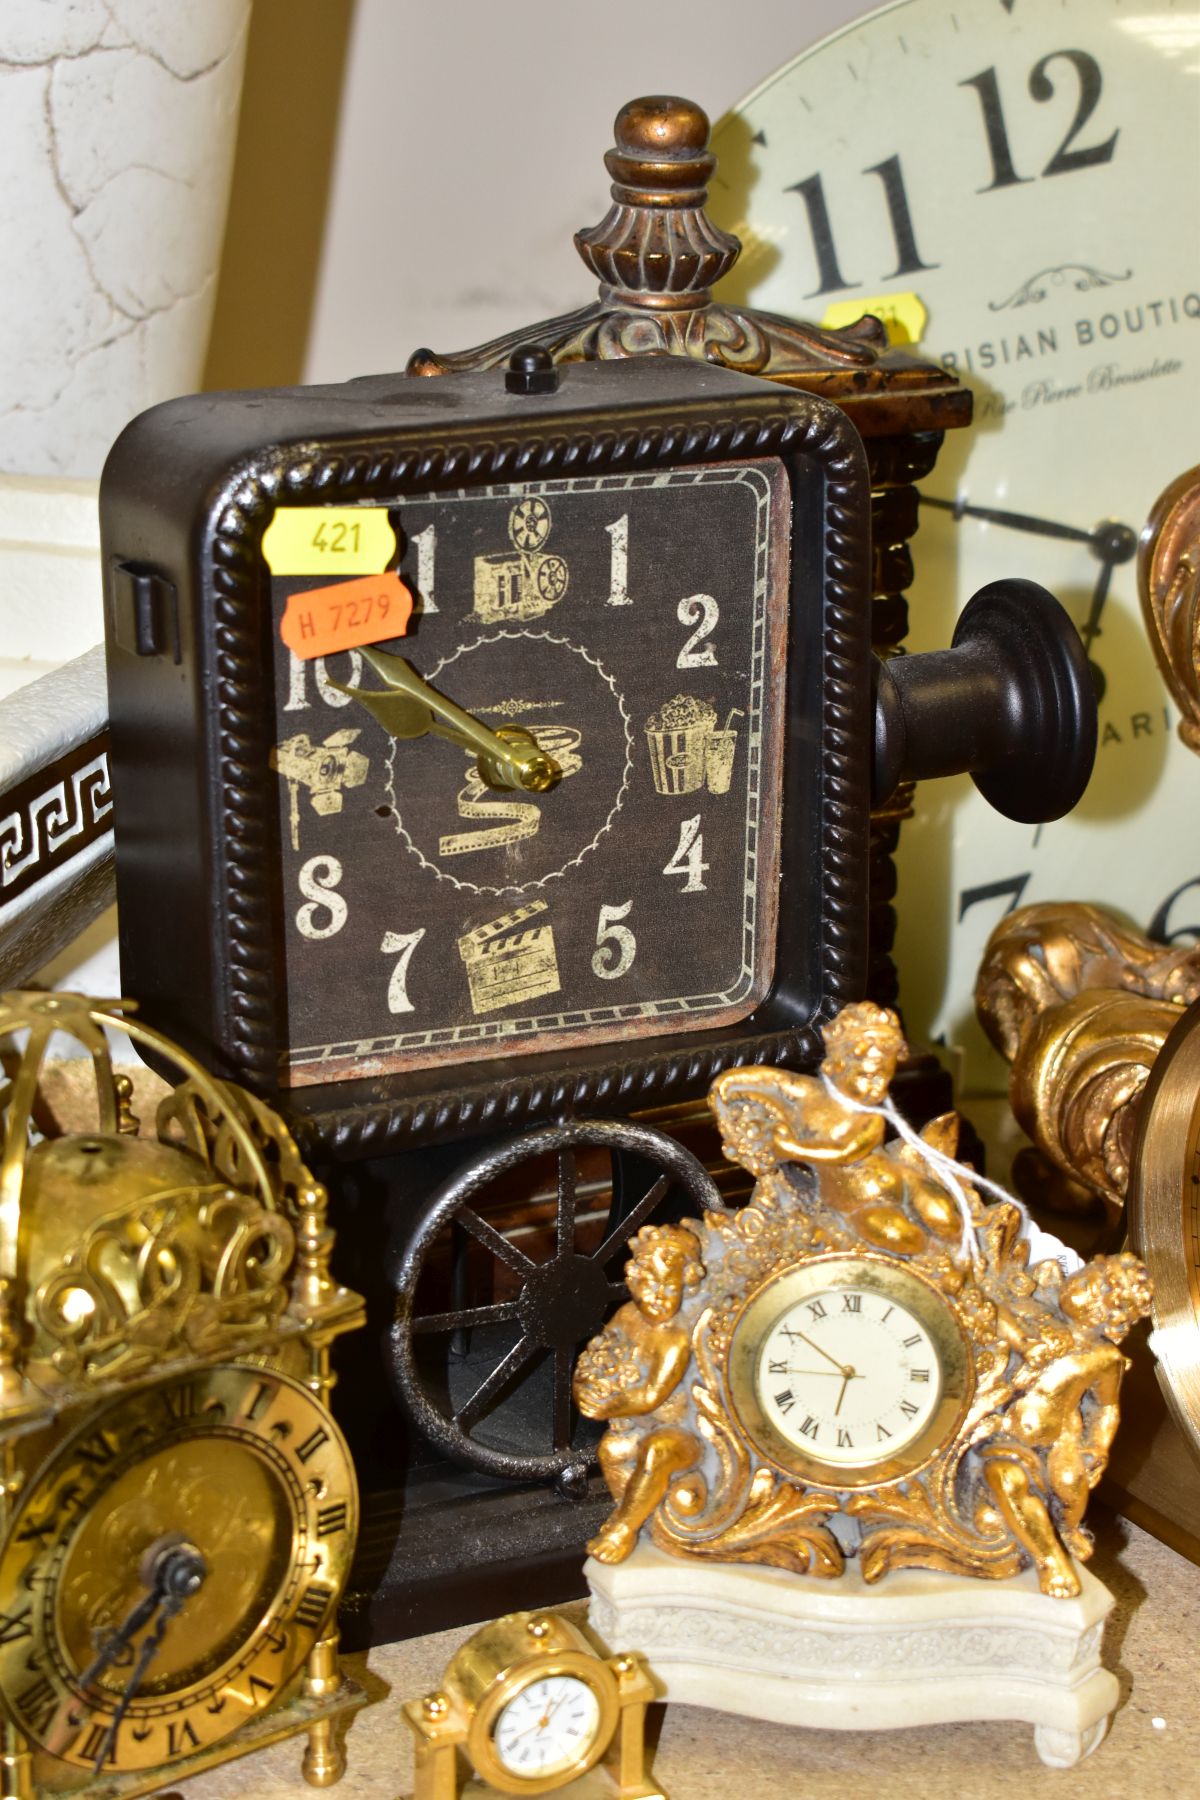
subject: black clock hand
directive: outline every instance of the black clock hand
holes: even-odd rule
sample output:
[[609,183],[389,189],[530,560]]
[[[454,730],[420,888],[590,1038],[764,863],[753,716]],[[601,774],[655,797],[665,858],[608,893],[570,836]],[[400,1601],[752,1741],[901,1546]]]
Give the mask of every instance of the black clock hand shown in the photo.
[[1087,544],[1104,563],[1118,563],[1128,560],[1136,551],[1137,537],[1130,527],[1115,521],[1105,521],[1089,530],[1019,512],[973,505],[959,498],[952,500],[922,492],[919,496],[920,503],[950,512],[955,519],[970,517],[1043,536]]
[[1089,531],[1026,514],[972,505],[958,498],[952,500],[920,492],[919,503],[950,512],[954,518],[972,517],[1040,535],[1092,544],[1094,534]]
[[[1097,528],[1097,535],[1103,539],[1103,547],[1096,550],[1101,558],[1101,568],[1092,597],[1088,615],[1080,633],[1085,650],[1090,657],[1092,643],[1100,633],[1100,621],[1107,598],[1114,568],[1132,557],[1137,547],[1137,537],[1129,527],[1115,522],[1111,522]],[[1095,663],[1090,662],[1097,689],[1097,699],[1103,698],[1104,676]]]
[[79,1681],[86,1691],[158,1611],[159,1617],[139,1648],[138,1654],[94,1763],[95,1772],[101,1773],[124,1717],[165,1634],[167,1626],[186,1601],[201,1587],[208,1569],[198,1549],[174,1536],[152,1549],[143,1560],[153,1584],[150,1591],[136,1605],[109,1639]]
[[94,1660],[79,1678],[79,1684],[85,1691],[93,1686],[101,1676],[130,1644],[133,1638],[151,1618],[161,1603],[161,1597],[155,1589],[142,1597],[119,1626],[107,1637]]

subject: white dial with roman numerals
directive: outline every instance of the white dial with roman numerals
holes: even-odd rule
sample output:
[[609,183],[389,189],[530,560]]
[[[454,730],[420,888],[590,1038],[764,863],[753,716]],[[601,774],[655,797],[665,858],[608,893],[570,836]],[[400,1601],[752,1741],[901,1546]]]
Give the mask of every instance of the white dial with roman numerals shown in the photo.
[[1133,543],[1160,491],[1195,460],[1195,419],[1200,400],[1200,213],[1194,193],[1200,158],[1200,6],[1193,0],[902,0],[862,19],[777,70],[716,126],[712,215],[744,240],[743,258],[728,288],[769,309],[840,325],[869,310],[909,328],[921,355],[950,365],[975,393],[975,427],[947,435],[920,512],[908,648],[921,650],[945,642],[955,613],[980,586],[1003,575],[1035,579],[1060,596],[1079,626],[1101,686],[1099,763],[1088,794],[1070,818],[1035,830],[993,815],[964,777],[927,787],[901,837],[897,956],[911,1029],[965,1047],[971,1083],[1004,1086],[1008,1072],[985,1044],[973,1016],[974,978],[989,932],[1013,905],[1067,899],[1114,904],[1153,934],[1181,941],[1200,930],[1200,856],[1194,826],[1200,775],[1183,745],[1138,614]]
[[757,1382],[762,1410],[781,1436],[815,1460],[836,1464],[860,1464],[893,1456],[921,1434],[936,1411],[941,1393],[941,1372],[936,1345],[920,1319],[893,1296],[872,1287],[836,1287],[813,1293],[783,1311],[763,1340],[758,1362]]

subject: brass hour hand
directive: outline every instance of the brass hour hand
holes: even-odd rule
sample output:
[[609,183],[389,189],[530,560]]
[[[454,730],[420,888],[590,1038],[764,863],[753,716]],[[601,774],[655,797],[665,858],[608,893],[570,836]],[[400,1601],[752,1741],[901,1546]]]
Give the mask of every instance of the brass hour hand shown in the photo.
[[365,707],[390,735],[398,739],[415,739],[432,733],[476,754],[480,778],[492,789],[519,789],[540,793],[553,788],[563,776],[560,765],[541,749],[532,733],[520,726],[506,726],[495,732],[471,714],[436,691],[402,658],[369,648],[361,651],[364,658],[389,686],[383,691],[358,689],[330,683]]

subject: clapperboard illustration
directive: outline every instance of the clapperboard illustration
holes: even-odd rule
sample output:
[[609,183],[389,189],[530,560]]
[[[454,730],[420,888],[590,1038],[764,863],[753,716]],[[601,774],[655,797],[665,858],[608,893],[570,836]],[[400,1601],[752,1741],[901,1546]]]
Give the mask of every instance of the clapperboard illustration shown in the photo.
[[528,920],[548,910],[546,901],[536,900],[471,931],[458,940],[459,952],[466,966],[473,1010],[477,1015],[558,992],[561,986],[552,926],[547,923],[505,938]]

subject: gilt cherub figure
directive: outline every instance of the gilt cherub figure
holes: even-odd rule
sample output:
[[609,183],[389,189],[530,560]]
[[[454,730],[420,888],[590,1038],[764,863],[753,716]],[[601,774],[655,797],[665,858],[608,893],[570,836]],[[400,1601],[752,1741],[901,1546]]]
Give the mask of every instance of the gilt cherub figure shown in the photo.
[[611,1421],[599,1449],[601,1469],[618,1506],[587,1549],[599,1561],[617,1562],[630,1553],[641,1526],[660,1504],[673,1477],[694,1466],[701,1450],[695,1435],[682,1426],[686,1405],[679,1387],[691,1358],[690,1329],[678,1317],[685,1294],[698,1285],[704,1273],[697,1234],[687,1226],[645,1226],[636,1234],[625,1278],[631,1297],[581,1356],[574,1375],[575,1402],[586,1416]]
[[1066,1598],[1080,1592],[1072,1557],[1085,1561],[1091,1554],[1091,1541],[1082,1524],[1088,1498],[1102,1476],[1119,1420],[1119,1388],[1129,1361],[1116,1346],[1138,1319],[1149,1314],[1152,1288],[1145,1266],[1132,1254],[1096,1257],[1068,1278],[1058,1291],[1058,1306],[1069,1324],[1066,1334],[1030,1333],[1020,1320],[998,1308],[999,1333],[1020,1360],[1010,1379],[1012,1397],[1001,1414],[1000,1429],[987,1445],[983,1458],[984,1478],[1010,1530],[1033,1559],[1043,1591]]
[[[752,1065],[720,1075],[710,1097],[727,1156],[756,1176],[753,1197],[738,1213],[708,1212],[702,1220],[641,1229],[626,1274],[631,1297],[579,1359],[574,1396],[585,1415],[608,1422],[599,1457],[616,1508],[589,1548],[598,1561],[621,1562],[645,1531],[656,1546],[682,1556],[757,1563],[833,1578],[855,1557],[868,1584],[896,1568],[921,1566],[1000,1579],[1032,1566],[1043,1593],[1060,1599],[1080,1591],[1076,1563],[1091,1554],[1084,1507],[1105,1466],[1117,1422],[1123,1335],[1150,1309],[1150,1278],[1134,1256],[1101,1257],[1087,1264],[1036,1229],[1009,1195],[985,1205],[989,1183],[953,1160],[959,1123],[952,1113],[915,1132],[898,1114],[887,1091],[906,1046],[896,1015],[868,1002],[848,1007],[824,1028],[826,1055],[814,1075]],[[893,1468],[885,1450],[851,1471],[833,1459],[769,1447],[739,1410],[732,1359],[739,1324],[775,1281],[848,1259],[859,1287],[903,1269],[959,1367],[928,1450]]]

